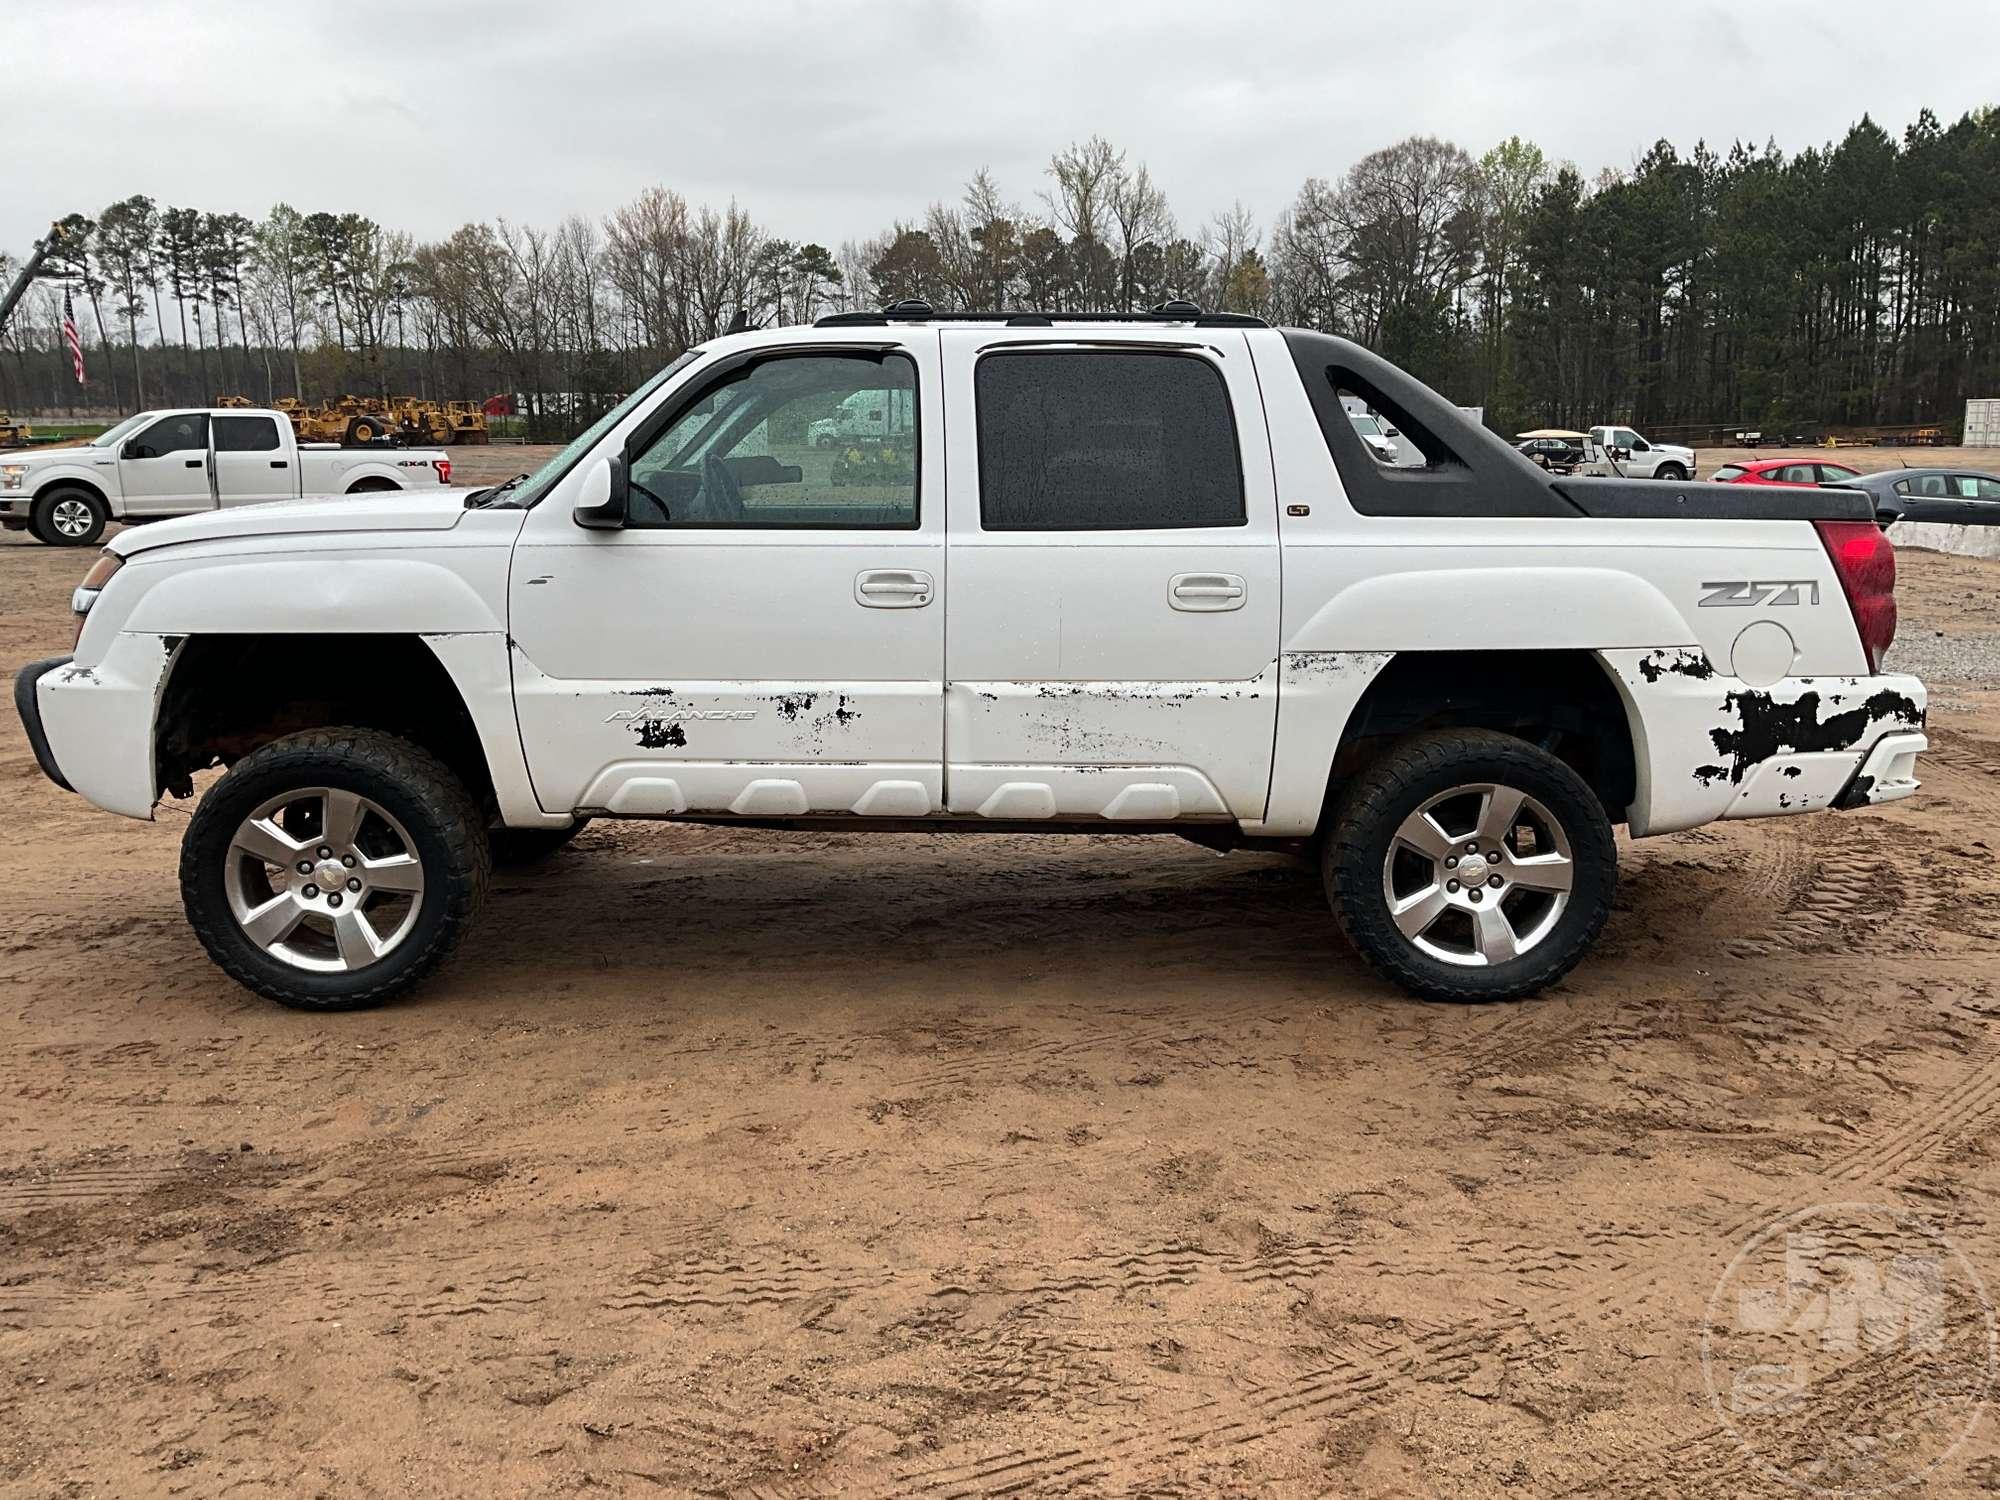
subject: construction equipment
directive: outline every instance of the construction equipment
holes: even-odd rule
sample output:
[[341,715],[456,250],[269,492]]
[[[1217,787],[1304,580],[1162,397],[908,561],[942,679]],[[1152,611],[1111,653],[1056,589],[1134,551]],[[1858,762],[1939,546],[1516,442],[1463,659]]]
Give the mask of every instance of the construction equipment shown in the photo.
[[64,239],[64,232],[59,224],[52,224],[48,235],[34,244],[19,273],[4,295],[0,295],[0,333],[4,333],[8,318],[26,292],[43,265]]
[[[273,406],[291,420],[300,442],[365,444],[389,435],[416,445],[483,444],[490,441],[486,415],[478,403],[467,401],[438,402],[418,396],[398,395],[385,398],[346,396],[317,407],[291,397],[278,399]],[[251,404],[242,398],[224,397],[216,405]]]
[[459,400],[445,402],[444,407],[446,421],[449,431],[449,441],[454,444],[485,445],[491,441],[487,415],[481,402]]
[[33,437],[33,429],[23,424],[17,424],[6,412],[0,412],[0,449],[12,448],[26,445]]

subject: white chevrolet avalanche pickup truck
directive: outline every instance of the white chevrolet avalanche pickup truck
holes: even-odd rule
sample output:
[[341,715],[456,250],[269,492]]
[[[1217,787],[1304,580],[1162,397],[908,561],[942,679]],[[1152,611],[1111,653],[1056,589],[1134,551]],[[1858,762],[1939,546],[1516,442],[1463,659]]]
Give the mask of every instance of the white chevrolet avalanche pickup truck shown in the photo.
[[146,411],[126,419],[84,446],[0,453],[0,528],[28,531],[50,545],[90,545],[100,540],[109,521],[145,521],[280,499],[449,485],[451,463],[442,451],[388,447],[344,448],[330,444],[297,444],[291,421],[277,411],[238,408]]
[[[227,974],[282,1004],[330,1010],[383,1000],[430,972],[462,936],[499,860],[549,853],[594,816],[862,829],[1172,833],[1218,847],[1309,850],[1336,918],[1363,956],[1409,992],[1452,1001],[1522,997],[1565,975],[1600,933],[1615,889],[1614,824],[1641,838],[1724,819],[1861,807],[1910,795],[1926,740],[1924,686],[1879,669],[1895,627],[1894,556],[1858,491],[1770,490],[1749,508],[1727,487],[1551,477],[1394,366],[1342,339],[1174,306],[1140,316],[950,315],[904,306],[716,339],[664,368],[529,478],[490,490],[271,505],[159,523],[119,534],[78,587],[75,654],[22,669],[16,701],[45,774],[102,808],[139,819],[219,765],[181,845],[180,882],[193,930]],[[829,454],[810,434],[858,392],[910,393],[909,441]],[[1342,408],[1345,394],[1386,415],[1424,463],[1379,464]]]

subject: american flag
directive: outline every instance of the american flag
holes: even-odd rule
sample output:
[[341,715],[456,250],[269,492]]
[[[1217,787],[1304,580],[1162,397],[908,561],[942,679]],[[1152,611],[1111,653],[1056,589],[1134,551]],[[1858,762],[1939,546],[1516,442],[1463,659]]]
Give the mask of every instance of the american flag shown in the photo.
[[73,310],[70,292],[65,288],[63,306],[62,332],[64,341],[71,355],[76,380],[79,385],[87,385],[83,350]]

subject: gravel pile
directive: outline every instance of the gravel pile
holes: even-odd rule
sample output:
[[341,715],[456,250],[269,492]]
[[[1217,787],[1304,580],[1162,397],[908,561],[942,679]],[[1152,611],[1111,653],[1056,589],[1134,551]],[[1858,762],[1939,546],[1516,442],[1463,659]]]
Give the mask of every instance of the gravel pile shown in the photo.
[[1929,683],[1949,682],[1986,687],[2000,687],[2000,633],[1937,630],[1920,620],[1904,619],[1884,665],[1884,671],[1913,674]]

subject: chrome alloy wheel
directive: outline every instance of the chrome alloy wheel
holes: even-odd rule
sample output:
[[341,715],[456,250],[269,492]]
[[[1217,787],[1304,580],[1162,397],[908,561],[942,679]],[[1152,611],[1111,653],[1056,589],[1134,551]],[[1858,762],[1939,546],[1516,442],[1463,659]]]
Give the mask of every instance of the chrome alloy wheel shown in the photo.
[[1502,963],[1528,952],[1549,936],[1567,907],[1575,873],[1570,842],[1561,824],[1540,801],[1518,790],[1489,782],[1456,787],[1428,799],[1399,824],[1383,862],[1383,889],[1391,918],[1407,940],[1430,957],[1453,964],[1477,968]]
[[263,803],[239,824],[227,851],[223,887],[233,918],[251,942],[275,959],[297,968],[318,972],[351,972],[380,960],[410,936],[421,910],[425,876],[413,840],[400,823],[376,802],[342,789],[314,787],[288,791]]
[[60,535],[73,539],[79,539],[88,535],[95,524],[95,517],[89,504],[82,499],[58,499],[50,509],[49,523]]

